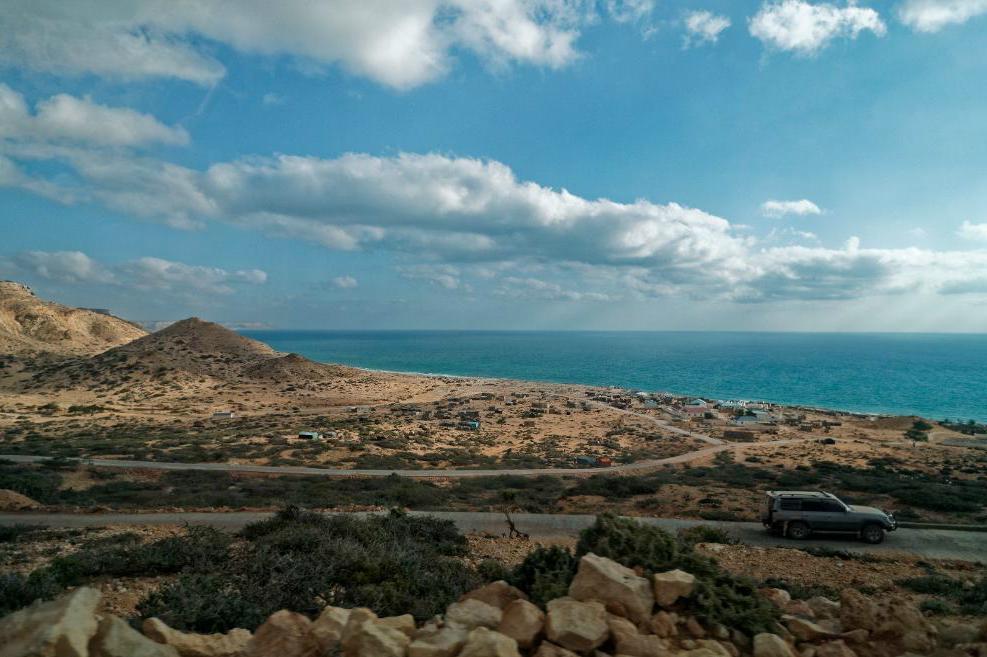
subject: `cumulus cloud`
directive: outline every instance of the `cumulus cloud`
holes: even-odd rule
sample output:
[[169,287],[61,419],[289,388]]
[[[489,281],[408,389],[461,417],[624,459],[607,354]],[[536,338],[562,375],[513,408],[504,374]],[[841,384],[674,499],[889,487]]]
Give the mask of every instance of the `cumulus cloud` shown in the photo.
[[655,0],[606,0],[606,8],[608,13],[615,21],[623,23],[635,21],[643,19],[650,15],[654,8],[655,4]]
[[761,214],[766,217],[775,218],[780,218],[789,215],[805,216],[808,215],[818,215],[823,212],[816,204],[809,200],[805,199],[788,201],[772,200],[765,201],[761,206]]
[[[781,232],[762,241],[727,220],[695,208],[640,199],[628,203],[599,197],[594,200],[518,178],[508,166],[496,161],[436,154],[400,154],[386,157],[353,153],[330,159],[284,155],[220,162],[199,171],[123,151],[75,148],[7,155],[15,166],[18,158],[49,158],[63,163],[57,177],[4,174],[0,165],[0,183],[23,187],[47,185],[57,193],[65,183],[72,187],[72,202],[93,201],[144,219],[162,221],[180,227],[217,221],[283,238],[311,241],[337,250],[390,252],[407,263],[398,269],[400,275],[448,290],[475,291],[469,279],[500,294],[576,300],[599,300],[631,293],[646,296],[681,295],[755,302],[782,299],[839,299],[917,290],[949,294],[975,290],[987,273],[987,250],[955,251],[862,248],[856,239],[839,248],[798,245],[812,236]],[[225,293],[235,284],[262,283],[266,275],[255,270],[227,271],[148,258],[111,269],[114,276],[147,286],[161,285]],[[821,210],[806,199],[766,203],[768,213],[815,214]],[[979,234],[979,228],[970,223],[963,233]]]
[[27,251],[2,260],[6,270],[24,272],[49,280],[66,283],[111,283],[116,280],[113,272],[81,251],[59,251],[55,252],[35,251]]
[[348,275],[334,277],[331,282],[336,287],[342,289],[350,289],[358,287],[358,282],[356,278]]
[[97,261],[80,251],[61,251],[55,252],[29,251],[0,259],[0,266],[15,275],[27,274],[58,282],[84,284],[107,284],[138,289],[185,293],[232,294],[236,284],[261,285],[267,281],[267,273],[258,269],[229,271],[221,268],[186,264],[154,257],[145,257],[114,265],[107,265]]
[[975,224],[965,220],[957,232],[958,235],[964,239],[980,241],[987,241],[987,223]]
[[731,26],[731,22],[728,17],[714,14],[709,11],[693,11],[687,14],[684,21],[686,33],[684,40],[684,46],[689,47],[698,45],[716,43],[720,34]]
[[89,98],[78,98],[65,94],[59,94],[38,102],[32,115],[22,94],[0,82],[0,140],[8,140],[49,144],[55,143],[115,147],[132,147],[156,143],[176,145],[186,144],[190,138],[184,128],[168,126],[160,122],[153,116],[122,107],[110,107],[96,103]]
[[899,7],[899,17],[901,21],[916,31],[929,33],[939,31],[947,26],[964,23],[969,20],[987,13],[987,0],[907,0]]
[[769,0],[763,4],[757,13],[749,21],[749,33],[772,49],[790,51],[803,55],[815,54],[828,45],[833,39],[841,37],[854,39],[862,32],[869,31],[878,36],[886,34],[886,27],[878,12],[870,8],[859,7],[852,3],[842,7],[827,3],[814,4],[803,0]]
[[[126,2],[104,2],[97,0],[8,0],[0,11],[0,65],[63,74],[91,73],[122,78],[173,77],[204,85],[214,84],[226,74],[223,65],[210,55],[209,41],[221,43],[240,52],[268,56],[289,55],[310,70],[333,65],[397,89],[408,89],[438,78],[450,70],[456,51],[468,51],[494,64],[521,63],[557,69],[579,57],[575,44],[582,26],[595,18],[592,8],[577,0],[412,0],[397,2],[390,0],[287,0],[276,3],[248,0],[232,5],[222,0],[133,0]],[[611,0],[612,14],[619,19],[639,13],[652,3],[648,0]]]

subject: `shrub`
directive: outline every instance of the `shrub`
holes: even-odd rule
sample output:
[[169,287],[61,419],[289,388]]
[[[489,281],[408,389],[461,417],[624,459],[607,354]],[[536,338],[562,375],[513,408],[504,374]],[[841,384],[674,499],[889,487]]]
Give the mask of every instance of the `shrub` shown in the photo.
[[947,595],[951,593],[961,586],[959,582],[949,577],[941,575],[932,574],[924,576],[899,580],[896,583],[901,586],[917,593],[940,595]]
[[955,607],[940,599],[933,598],[922,601],[919,606],[920,609],[930,615],[952,615],[956,613]]
[[264,621],[265,614],[257,605],[243,598],[234,582],[228,578],[218,575],[185,575],[157,591],[152,592],[138,605],[136,612],[141,618],[158,617],[171,627],[205,633],[224,632],[233,627],[255,627]]
[[733,545],[741,543],[738,539],[727,531],[723,529],[706,525],[696,525],[696,526],[680,529],[677,533],[677,537],[680,543],[691,546],[701,543],[706,543],[729,544]]
[[521,564],[516,567],[508,579],[511,584],[526,592],[534,603],[542,605],[553,599],[567,595],[569,585],[576,572],[577,561],[569,550],[558,546],[539,547],[529,553]]
[[12,543],[42,531],[45,527],[38,525],[15,524],[8,526],[0,526],[0,543]]

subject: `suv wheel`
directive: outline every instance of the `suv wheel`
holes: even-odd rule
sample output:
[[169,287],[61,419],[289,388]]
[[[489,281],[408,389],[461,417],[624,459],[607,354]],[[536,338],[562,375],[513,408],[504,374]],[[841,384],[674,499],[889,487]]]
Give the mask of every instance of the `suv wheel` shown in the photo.
[[866,543],[873,544],[878,544],[883,542],[885,538],[885,532],[883,528],[876,524],[869,524],[864,527],[861,532],[861,537]]
[[793,522],[788,525],[787,536],[792,539],[799,540],[803,540],[808,538],[811,532],[809,526],[803,522]]

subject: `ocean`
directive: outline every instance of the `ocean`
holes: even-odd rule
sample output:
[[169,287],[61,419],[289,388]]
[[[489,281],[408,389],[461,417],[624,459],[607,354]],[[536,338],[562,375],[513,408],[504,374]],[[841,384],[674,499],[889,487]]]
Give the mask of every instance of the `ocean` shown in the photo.
[[488,377],[609,386],[700,396],[708,398],[757,400],[877,414],[917,414],[936,419],[987,420],[987,334],[844,334],[727,332],[529,332],[489,331],[242,331],[280,351],[298,353],[314,360],[389,371]]

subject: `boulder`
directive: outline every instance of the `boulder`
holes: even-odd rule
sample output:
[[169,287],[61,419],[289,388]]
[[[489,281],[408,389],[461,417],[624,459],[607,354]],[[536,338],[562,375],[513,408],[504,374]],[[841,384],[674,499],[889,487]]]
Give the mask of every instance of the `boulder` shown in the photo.
[[677,625],[677,620],[676,616],[665,611],[658,611],[651,619],[649,624],[651,630],[655,635],[665,638],[676,636],[678,634]]
[[459,599],[459,603],[469,599],[476,599],[502,610],[506,608],[508,604],[516,600],[528,600],[527,596],[520,590],[510,585],[506,581],[500,580],[488,584],[465,594]]
[[181,657],[239,657],[244,653],[251,638],[251,633],[247,630],[238,628],[231,630],[225,634],[201,634],[180,632],[171,628],[158,618],[149,618],[144,621],[142,628],[144,635],[160,643],[174,647]]
[[841,640],[837,640],[824,643],[818,646],[815,652],[815,657],[857,657],[855,652]]
[[783,620],[787,628],[793,636],[802,641],[813,642],[838,638],[839,633],[835,633],[809,620],[793,616],[784,616]]
[[90,642],[88,649],[90,657],[178,657],[178,652],[174,647],[155,642],[134,629],[126,621],[114,616],[107,616],[100,622],[96,633]]
[[807,605],[811,608],[816,618],[823,619],[838,618],[840,614],[840,603],[821,596],[816,596],[805,601]]
[[453,627],[443,627],[430,633],[417,636],[410,644],[408,648],[408,657],[453,657],[458,654],[465,643],[469,632],[463,628]]
[[546,636],[551,642],[573,651],[583,653],[593,650],[604,643],[609,635],[606,610],[600,602],[583,602],[568,598],[560,598],[547,603],[546,626]]
[[450,604],[446,611],[445,617],[447,624],[454,625],[472,630],[477,627],[484,627],[491,629],[498,627],[502,618],[502,613],[500,609],[478,599],[472,598]]
[[691,616],[686,619],[685,626],[686,631],[692,636],[696,638],[702,638],[706,636],[706,631],[696,618]]
[[416,624],[414,618],[410,613],[398,616],[386,617],[379,618],[379,622],[387,626],[400,631],[410,637],[414,635],[416,630]]
[[534,653],[533,657],[579,657],[576,653],[556,645],[547,641],[543,641],[539,646],[538,650]]
[[617,654],[629,657],[657,657],[666,655],[669,650],[669,644],[666,640],[651,634],[640,634],[635,625],[626,619],[616,616],[611,616],[608,620],[608,624],[616,649]]
[[[342,656],[347,657],[405,657],[407,649],[411,641],[405,633],[383,622],[367,610],[353,610],[342,640]],[[360,611],[369,613],[356,613]]]
[[753,640],[753,657],[795,657],[795,653],[788,643],[778,635],[769,633],[762,633],[755,636]]
[[649,619],[654,603],[654,599],[651,587],[646,579],[637,575],[634,571],[606,558],[590,553],[580,559],[577,572],[569,588],[569,597],[580,601],[597,600],[603,602],[607,609],[613,613],[627,617],[637,623],[643,623]]
[[758,590],[760,595],[775,605],[778,609],[782,610],[792,601],[790,593],[787,590],[779,588],[762,588]]
[[521,648],[531,648],[544,629],[545,613],[535,605],[526,600],[516,599],[504,608],[502,618],[498,628],[499,632],[514,639]]
[[477,627],[470,632],[458,657],[520,657],[516,641],[510,637],[484,627]]
[[862,629],[871,630],[877,627],[880,614],[880,610],[877,604],[856,590],[850,589],[844,589],[841,593],[840,612],[839,617],[846,630]]
[[320,654],[320,641],[312,631],[312,621],[302,614],[285,610],[281,610],[273,614],[257,629],[247,645],[245,657],[314,657]]
[[94,613],[101,597],[96,589],[81,587],[52,601],[39,602],[10,614],[0,620],[0,657],[20,657],[27,655],[34,657],[86,657],[89,642],[99,627]]
[[[723,644],[718,641],[710,639],[696,640],[697,645],[690,654],[697,653],[701,651],[712,657],[734,657],[734,654]],[[730,645],[730,648],[736,649],[734,646]]]
[[682,597],[688,597],[692,594],[695,584],[695,577],[691,574],[677,569],[670,571],[655,574],[653,578],[654,596],[657,603],[662,607],[669,607]]
[[350,617],[351,610],[332,606],[327,606],[312,624],[311,633],[319,644],[319,654],[325,654],[339,644]]
[[961,644],[977,643],[980,632],[977,627],[963,623],[958,623],[940,628],[940,640],[942,644],[948,647],[952,647]]

